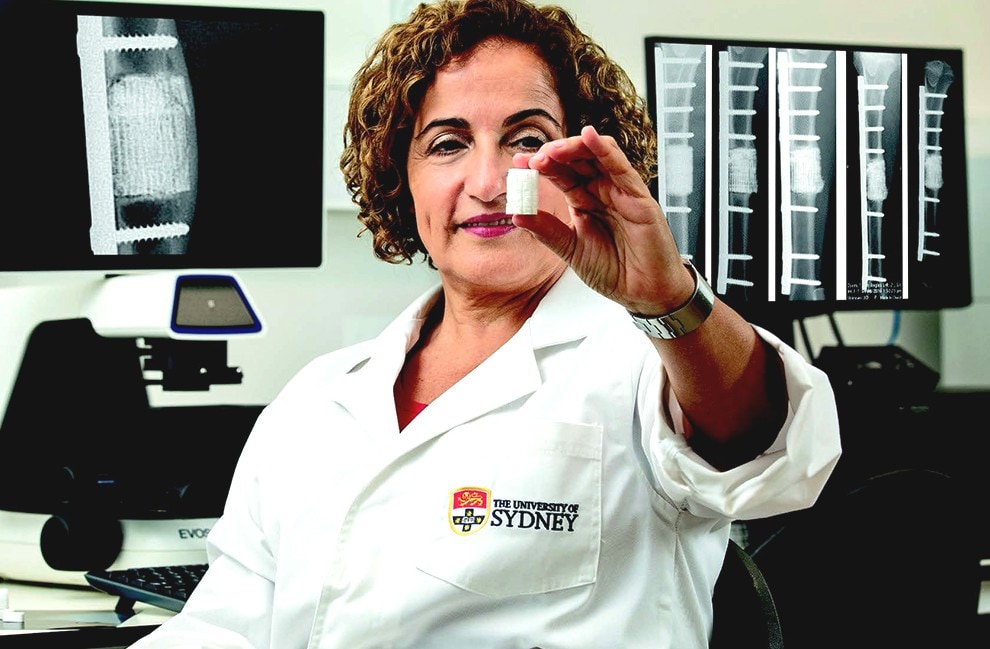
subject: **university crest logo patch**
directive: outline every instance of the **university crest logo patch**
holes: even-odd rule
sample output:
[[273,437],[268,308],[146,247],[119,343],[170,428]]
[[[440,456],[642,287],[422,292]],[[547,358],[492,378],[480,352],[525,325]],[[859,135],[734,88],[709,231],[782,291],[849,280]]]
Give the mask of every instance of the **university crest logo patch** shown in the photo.
[[458,534],[464,536],[472,534],[483,528],[488,522],[491,498],[491,490],[478,487],[463,487],[451,492],[448,513],[448,520],[453,531]]

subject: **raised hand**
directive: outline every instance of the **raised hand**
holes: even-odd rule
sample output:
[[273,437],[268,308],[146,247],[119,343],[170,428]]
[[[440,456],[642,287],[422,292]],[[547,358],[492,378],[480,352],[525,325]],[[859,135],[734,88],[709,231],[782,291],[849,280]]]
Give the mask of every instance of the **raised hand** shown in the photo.
[[548,214],[513,215],[513,223],[529,232],[568,263],[589,286],[634,312],[654,315],[669,312],[683,304],[693,292],[693,279],[683,264],[661,208],[612,136],[602,136],[591,126],[586,126],[579,135],[549,142],[532,156],[517,155],[513,163],[537,170],[564,192],[570,212],[570,225]]

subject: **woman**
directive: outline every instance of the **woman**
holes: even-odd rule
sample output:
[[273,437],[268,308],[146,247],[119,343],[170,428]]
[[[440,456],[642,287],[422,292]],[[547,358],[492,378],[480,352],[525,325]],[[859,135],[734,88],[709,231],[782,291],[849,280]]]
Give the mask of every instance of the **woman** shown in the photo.
[[[711,294],[700,275],[681,261],[659,206],[646,188],[656,144],[645,111],[626,75],[559,8],[537,8],[519,0],[473,0],[419,6],[407,22],[388,29],[355,79],[342,167],[378,256],[393,263],[424,255],[437,270],[441,285],[414,302],[377,339],[323,356],[305,368],[261,415],[238,464],[225,511],[209,537],[211,567],[183,611],[137,646],[335,647],[705,647],[712,620],[711,595],[734,519],[775,514],[813,504],[839,455],[835,405],[825,377],[770,334],[749,325]],[[538,214],[505,214],[508,168],[527,167],[540,172]]]

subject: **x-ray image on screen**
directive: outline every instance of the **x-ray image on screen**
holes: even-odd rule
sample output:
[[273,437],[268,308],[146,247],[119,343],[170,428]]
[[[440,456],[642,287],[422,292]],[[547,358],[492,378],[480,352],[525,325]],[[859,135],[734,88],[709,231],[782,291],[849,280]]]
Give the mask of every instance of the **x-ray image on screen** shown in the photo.
[[195,207],[197,164],[196,132],[193,96],[182,48],[173,19],[79,16],[77,43],[82,87],[91,201],[90,243],[93,254],[186,253]]
[[767,167],[772,164],[773,151],[767,146],[767,117],[769,109],[769,50],[764,47],[731,46],[718,54],[718,179],[718,231],[716,288],[719,294],[737,296],[740,300],[752,299],[752,295],[766,295],[768,252],[766,247],[773,203],[768,198]]
[[[952,88],[955,75],[951,64],[944,60],[934,58],[925,62],[922,70],[915,69],[912,78],[918,89],[918,148],[917,152],[918,184],[918,237],[916,261],[925,269],[936,265],[943,252],[953,254],[952,248],[944,246],[940,241],[941,233],[952,230],[951,203],[960,193],[965,181],[959,170],[942,162],[960,156],[958,135],[951,130],[952,121],[942,119],[948,108],[961,103],[962,98],[958,88]],[[948,223],[940,222],[940,212],[947,212]],[[947,210],[939,207],[944,199],[947,203]],[[943,137],[946,127],[949,133]]]
[[0,107],[0,154],[6,171],[0,179],[0,271],[316,267],[322,262],[325,71],[324,14],[316,11],[137,3],[11,0],[0,21],[0,85],[5,91]]
[[846,298],[857,299],[901,297],[904,286],[903,250],[904,234],[902,195],[904,184],[902,146],[904,125],[901,97],[901,75],[906,56],[892,52],[854,51],[852,55],[848,79],[856,81],[848,86],[857,100],[847,103],[847,124],[851,125],[849,141],[855,145],[848,160],[849,176],[853,181],[848,194],[858,202],[849,212],[848,229]]
[[704,166],[708,155],[706,100],[708,65],[706,48],[688,43],[658,43],[656,53],[656,88],[659,171],[659,198],[681,256],[700,267],[705,264],[706,250],[699,244],[705,240],[705,203]]
[[825,247],[827,226],[834,221],[832,192],[836,161],[835,53],[828,50],[804,48],[784,48],[776,50],[780,175],[780,239],[781,245],[780,292],[784,299],[800,301],[825,299],[830,280],[823,272],[823,262],[827,254]]

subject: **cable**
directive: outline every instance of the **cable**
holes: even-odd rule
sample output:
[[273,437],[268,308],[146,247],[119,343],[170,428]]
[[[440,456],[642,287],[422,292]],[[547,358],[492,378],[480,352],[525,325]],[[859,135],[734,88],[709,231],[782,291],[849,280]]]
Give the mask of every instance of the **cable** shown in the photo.
[[805,323],[804,318],[797,318],[798,326],[801,334],[802,340],[808,355],[808,358],[813,360],[814,356],[809,335]]
[[830,323],[832,330],[837,342],[837,346],[841,347],[845,346],[845,344],[838,327],[838,325],[833,312],[828,312],[827,317]]
[[895,345],[899,337],[901,322],[901,310],[894,310],[892,313],[892,328],[887,342],[887,346],[891,346]]

